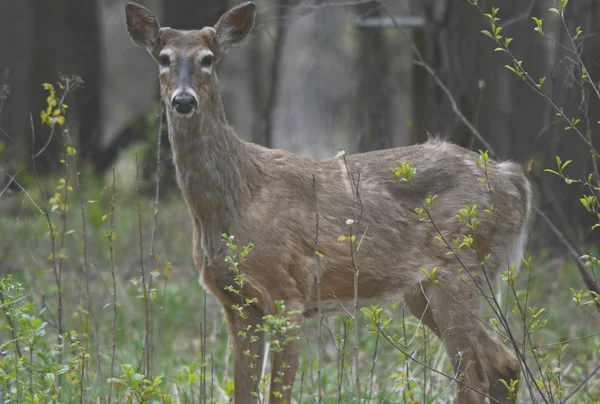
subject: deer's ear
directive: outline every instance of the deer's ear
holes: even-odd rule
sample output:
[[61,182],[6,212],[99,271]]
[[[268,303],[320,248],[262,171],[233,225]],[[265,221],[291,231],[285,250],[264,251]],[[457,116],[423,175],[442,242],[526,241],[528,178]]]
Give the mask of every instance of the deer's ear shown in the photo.
[[125,8],[126,14],[126,23],[128,32],[136,45],[148,48],[150,51],[154,46],[158,37],[160,26],[157,18],[150,10],[143,6],[135,3],[128,3]]
[[231,46],[235,46],[244,40],[254,25],[256,13],[256,5],[252,2],[246,2],[235,7],[226,12],[219,20],[215,27],[216,35],[220,53],[226,53]]

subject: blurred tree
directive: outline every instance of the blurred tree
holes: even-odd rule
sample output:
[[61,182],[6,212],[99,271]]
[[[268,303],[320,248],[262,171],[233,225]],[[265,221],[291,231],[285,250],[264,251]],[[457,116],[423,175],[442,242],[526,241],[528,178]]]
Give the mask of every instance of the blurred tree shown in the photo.
[[169,26],[177,29],[190,30],[197,30],[207,26],[214,26],[223,13],[230,7],[229,1],[225,0],[213,1],[215,0],[185,0],[169,1],[163,0],[163,15],[161,23],[164,26]]
[[[388,148],[394,146],[393,139],[391,117],[392,94],[387,83],[391,67],[392,56],[389,51],[388,42],[383,28],[373,27],[362,27],[357,29],[358,43],[357,57],[355,63],[355,67],[358,80],[358,87],[356,95],[353,101],[353,114],[355,121],[356,138],[359,139],[358,144],[359,151],[363,152]],[[382,16],[378,1],[372,1],[367,3],[356,5],[359,16]]]
[[[33,115],[36,132],[36,151],[46,143],[48,132],[41,129],[39,114],[45,106],[46,93],[41,85],[46,82],[56,83],[60,74],[78,75],[85,81],[85,87],[72,95],[69,102],[70,134],[79,149],[82,158],[97,146],[97,130],[100,81],[100,69],[98,15],[95,2],[83,2],[79,0],[58,0],[51,2],[41,2],[30,0],[0,2],[0,69],[2,82],[11,86],[11,94],[4,105],[2,128],[28,153],[19,153],[25,160],[31,155],[32,143],[29,114]],[[48,153],[44,153],[37,161],[41,169],[45,170],[55,167],[59,164],[56,151],[61,142],[55,140],[50,144]]]
[[[275,34],[272,40],[272,47],[271,58],[268,69],[267,84],[267,91],[264,97],[260,99],[260,107],[261,113],[255,116],[255,122],[252,135],[253,141],[266,147],[272,147],[273,140],[274,113],[280,81],[280,69],[282,61],[283,47],[288,29],[288,17],[297,0],[277,0],[274,25],[276,29]],[[256,69],[262,68],[257,64]]]

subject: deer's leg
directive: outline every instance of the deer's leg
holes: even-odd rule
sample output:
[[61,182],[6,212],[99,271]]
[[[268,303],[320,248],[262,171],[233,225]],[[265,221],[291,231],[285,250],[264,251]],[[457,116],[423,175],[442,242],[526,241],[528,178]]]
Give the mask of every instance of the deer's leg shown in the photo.
[[517,387],[511,399],[508,398],[509,393],[506,387],[500,381],[501,378],[509,384],[511,380],[519,380],[521,371],[519,361],[507,349],[501,342],[491,336],[486,330],[482,328],[478,339],[484,361],[484,366],[486,370],[489,383],[489,396],[501,403],[506,403],[510,404],[515,403],[519,385]]
[[[457,387],[459,404],[473,404],[484,403],[486,397],[489,393],[489,382],[486,372],[487,365],[482,354],[482,347],[479,338],[483,330],[474,315],[478,310],[475,297],[471,291],[460,290],[461,294],[445,293],[442,285],[438,286],[427,283],[423,283],[414,287],[406,297],[407,304],[414,315],[423,319],[423,323],[433,330],[443,341],[448,355],[452,362],[454,372],[458,381]],[[458,296],[459,301],[454,300],[454,296]]]
[[269,404],[292,404],[292,390],[298,365],[301,344],[300,339],[302,328],[303,317],[301,312],[289,315],[289,310],[294,310],[297,306],[287,303],[287,311],[284,315],[288,320],[289,324],[295,324],[291,327],[286,327],[285,333],[278,333],[275,337],[271,335],[271,372],[270,395]]
[[236,404],[240,404],[253,403],[258,401],[259,387],[262,369],[262,359],[264,352],[264,343],[263,332],[257,332],[255,328],[263,323],[263,313],[257,308],[250,306],[243,310],[248,315],[244,319],[236,312],[229,308],[225,308],[226,317],[227,316],[230,340],[233,346],[234,356],[234,380],[235,386],[234,395]]

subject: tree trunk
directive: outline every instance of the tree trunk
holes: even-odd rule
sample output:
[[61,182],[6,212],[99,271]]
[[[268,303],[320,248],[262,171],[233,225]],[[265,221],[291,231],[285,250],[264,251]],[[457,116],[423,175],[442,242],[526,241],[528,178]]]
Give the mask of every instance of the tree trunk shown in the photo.
[[[355,64],[357,70],[358,84],[354,107],[355,128],[359,151],[363,152],[393,147],[393,138],[390,106],[393,102],[387,81],[389,79],[391,60],[384,28],[375,28],[365,27],[358,29],[358,55]],[[376,1],[357,6],[360,16],[375,16],[380,15]]]

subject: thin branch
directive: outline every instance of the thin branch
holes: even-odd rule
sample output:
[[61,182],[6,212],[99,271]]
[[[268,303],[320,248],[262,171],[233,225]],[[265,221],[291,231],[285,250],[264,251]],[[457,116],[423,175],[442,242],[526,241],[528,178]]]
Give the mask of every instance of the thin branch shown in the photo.
[[317,337],[318,352],[317,365],[318,393],[317,403],[321,403],[323,398],[321,378],[322,362],[321,364],[322,340],[322,325],[323,319],[321,295],[321,264],[320,257],[321,253],[319,250],[319,221],[318,200],[317,183],[314,173],[312,183],[315,194],[315,217],[316,221],[315,230],[315,248],[317,276],[317,310],[318,314]]
[[15,178],[18,174],[18,173],[11,177],[10,174],[6,173],[7,172],[0,168],[1,171],[11,178],[11,181],[15,183],[27,197],[30,201],[38,210],[41,214],[44,214],[44,210],[35,202],[31,196],[28,191],[23,188]]
[[[114,234],[114,216],[116,197],[116,179],[115,168],[113,164],[112,171],[112,185],[111,212],[110,232],[108,235],[110,255],[111,274],[113,285],[112,295],[113,315],[112,340],[112,349],[110,371],[110,379],[114,378],[114,373],[116,350],[116,335],[118,323],[118,312],[116,295],[117,293],[117,285],[114,261],[114,248],[113,244]],[[113,383],[109,383],[109,388],[108,403],[111,402],[113,387]]]
[[143,293],[145,305],[144,307],[145,313],[145,332],[144,343],[142,353],[142,370],[146,377],[149,378],[151,366],[150,357],[150,353],[151,347],[149,343],[151,330],[150,319],[150,308],[149,285],[146,278],[146,273],[144,264],[143,241],[143,224],[141,212],[141,198],[140,191],[139,160],[136,152],[136,181],[137,203],[139,231],[140,267],[141,265],[142,281]]
[[600,364],[596,366],[596,367],[582,382],[577,385],[573,391],[571,391],[561,403],[566,403],[572,397],[600,370]]
[[501,24],[500,25],[504,28],[519,22],[523,20],[529,20],[529,16],[530,16],[532,11],[535,4],[535,0],[530,0],[527,10],[520,13],[511,18],[506,20]]
[[[10,174],[6,173],[6,174],[9,178],[9,180],[6,185],[0,193],[0,198],[2,197],[5,192],[6,192],[13,181],[15,181],[16,176],[21,173],[24,169],[21,169],[15,174],[11,176]],[[5,172],[4,170],[1,171]]]

